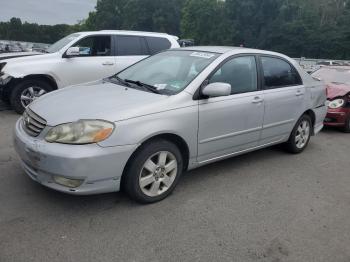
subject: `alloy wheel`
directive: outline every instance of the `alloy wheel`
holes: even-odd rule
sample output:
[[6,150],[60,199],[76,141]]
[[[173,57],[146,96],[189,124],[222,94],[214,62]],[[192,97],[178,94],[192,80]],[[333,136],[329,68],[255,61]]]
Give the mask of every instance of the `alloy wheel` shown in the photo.
[[310,136],[310,124],[307,120],[303,120],[298,127],[295,139],[296,147],[300,149],[304,148],[308,141]]
[[170,152],[166,151],[162,151],[153,155],[147,159],[142,168],[140,173],[139,180],[139,184],[142,192],[146,195],[150,197],[155,197],[161,195],[170,189],[176,178],[178,171],[178,163],[175,156]]
[[23,107],[26,107],[35,100],[41,96],[47,93],[43,88],[36,86],[32,86],[23,90],[20,97],[20,100]]

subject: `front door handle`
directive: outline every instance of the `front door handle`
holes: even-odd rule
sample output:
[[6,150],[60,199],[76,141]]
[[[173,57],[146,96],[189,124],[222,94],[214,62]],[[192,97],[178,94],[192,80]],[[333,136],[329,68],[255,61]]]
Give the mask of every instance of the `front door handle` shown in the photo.
[[255,104],[261,103],[265,100],[260,97],[255,97],[253,101],[251,102]]
[[102,65],[105,66],[112,66],[115,64],[113,62],[107,61],[105,62],[103,62]]

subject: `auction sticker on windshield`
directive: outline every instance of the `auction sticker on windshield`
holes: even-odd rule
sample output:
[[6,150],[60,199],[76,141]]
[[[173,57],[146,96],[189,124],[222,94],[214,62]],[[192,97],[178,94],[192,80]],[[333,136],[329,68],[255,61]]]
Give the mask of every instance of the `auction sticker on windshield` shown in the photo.
[[215,56],[214,54],[202,52],[194,52],[189,55],[193,57],[198,57],[202,58],[209,59]]

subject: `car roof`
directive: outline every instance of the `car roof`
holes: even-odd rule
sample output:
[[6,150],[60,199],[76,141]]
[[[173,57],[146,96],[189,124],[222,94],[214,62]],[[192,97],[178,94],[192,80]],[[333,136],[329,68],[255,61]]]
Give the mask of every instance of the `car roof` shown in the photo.
[[113,34],[120,35],[118,34],[131,35],[136,35],[149,36],[168,37],[172,37],[178,39],[178,37],[173,35],[170,35],[166,33],[156,32],[135,31],[122,30],[103,30],[99,31],[88,31],[76,32],[79,34],[89,35],[92,34],[100,34],[102,35],[107,33],[109,34]]
[[207,52],[217,53],[221,54],[230,53],[254,53],[259,54],[276,55],[282,57],[288,57],[282,54],[270,51],[261,50],[242,47],[226,46],[190,46],[192,47],[188,47],[178,48],[174,50],[186,50],[190,51]]

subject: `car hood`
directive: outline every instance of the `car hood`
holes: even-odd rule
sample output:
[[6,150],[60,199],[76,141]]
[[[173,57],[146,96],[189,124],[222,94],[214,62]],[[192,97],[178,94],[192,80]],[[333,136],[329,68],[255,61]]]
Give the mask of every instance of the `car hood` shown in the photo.
[[328,85],[327,83],[327,97],[330,101],[331,100],[338,97],[342,97],[350,93],[350,85],[344,84],[329,83]]
[[0,54],[0,61],[3,60],[11,59],[15,58],[26,57],[38,55],[42,55],[42,53],[36,52],[15,52],[11,53],[4,53]]
[[33,102],[29,107],[33,112],[46,120],[49,126],[55,126],[59,124],[76,121],[80,119],[100,119],[114,122],[149,114],[157,112],[166,105],[165,101],[170,97],[125,87],[108,82],[100,81],[69,87],[47,94]]

